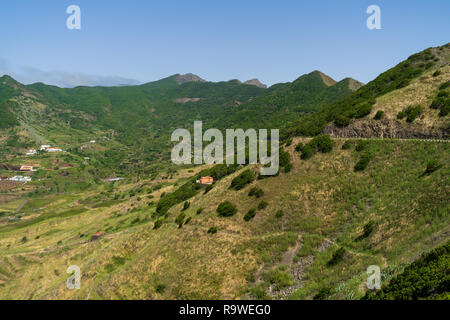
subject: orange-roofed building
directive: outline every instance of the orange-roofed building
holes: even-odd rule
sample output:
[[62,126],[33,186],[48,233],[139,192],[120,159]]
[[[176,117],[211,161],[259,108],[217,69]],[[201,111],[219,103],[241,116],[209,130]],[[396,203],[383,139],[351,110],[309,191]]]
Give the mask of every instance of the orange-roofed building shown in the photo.
[[33,166],[30,166],[24,165],[20,167],[20,171],[35,171]]
[[203,177],[201,177],[198,182],[205,185],[212,184],[213,184],[214,180],[213,177],[207,176]]
[[91,238],[91,240],[97,240],[105,234],[105,232],[98,232],[94,234],[93,234]]

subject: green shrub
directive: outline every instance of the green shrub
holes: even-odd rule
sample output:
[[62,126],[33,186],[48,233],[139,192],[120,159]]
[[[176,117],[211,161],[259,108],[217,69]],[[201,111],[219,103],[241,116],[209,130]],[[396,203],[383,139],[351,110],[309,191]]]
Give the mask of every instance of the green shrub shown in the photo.
[[315,149],[309,145],[305,145],[303,148],[301,156],[301,159],[306,160],[312,157],[313,154],[314,156],[315,150]]
[[286,140],[285,145],[286,147],[291,145],[292,143],[292,138],[290,138]]
[[333,143],[332,140],[329,135],[325,135],[324,134],[314,137],[310,143],[311,143],[313,147],[315,145],[319,152],[326,153],[331,151],[333,147]]
[[327,263],[326,265],[329,267],[335,266],[336,265],[340,262],[341,262],[343,258],[346,251],[343,247],[342,247],[335,251],[332,257]]
[[349,125],[351,120],[349,117],[342,115],[337,115],[335,120],[334,121],[335,125],[339,127],[345,127]]
[[414,105],[416,106],[410,106],[397,114],[397,119],[402,119],[406,117],[406,121],[409,122],[413,122],[416,118],[422,114],[423,110],[422,106],[418,105]]
[[445,104],[445,98],[443,97],[436,97],[432,102],[430,106],[431,109],[441,109]]
[[226,201],[221,203],[220,203],[217,209],[217,214],[218,212],[219,216],[225,217],[229,217],[232,216],[237,213],[237,207],[232,203],[228,201]]
[[254,197],[259,198],[264,195],[264,191],[261,189],[257,187],[253,187],[249,192],[248,196],[256,196]]
[[397,115],[397,119],[402,119],[406,117],[406,112],[404,111],[400,111]]
[[217,233],[218,230],[217,227],[210,227],[207,232],[209,234],[213,234]]
[[213,185],[207,185],[205,189],[204,194],[208,193],[211,189],[212,191]]
[[331,287],[324,287],[323,289],[322,287],[316,295],[314,295],[313,300],[324,300],[330,296],[333,292],[333,288]]
[[183,212],[181,212],[177,217],[175,220],[175,223],[179,225],[179,226],[182,225],[186,216],[187,215]]
[[274,286],[274,290],[278,291],[287,287],[293,286],[294,282],[293,277],[288,273],[286,272],[286,268],[285,266],[281,266],[277,268],[269,271],[264,274],[264,279]]
[[366,148],[369,144],[370,143],[366,140],[359,140],[355,148],[355,150],[359,152],[365,150]]
[[357,110],[355,114],[355,118],[362,118],[369,114],[371,114],[370,113],[372,109],[372,105],[368,103],[360,106]]
[[450,110],[450,98],[447,98],[446,101],[445,105],[441,107],[441,109],[439,115],[440,117],[445,116],[449,114]]
[[232,180],[230,188],[236,190],[240,190],[244,188],[245,186],[249,184],[255,180],[255,175],[253,171],[249,169],[247,169],[240,174]]
[[418,116],[422,114],[423,110],[422,106],[419,105],[415,106],[411,106],[406,109],[407,117],[406,121],[409,122],[413,122]]
[[262,210],[266,208],[268,205],[268,203],[267,202],[263,200],[264,201],[261,201],[258,205],[258,210]]
[[439,70],[435,71],[432,75],[434,77],[435,77],[439,76],[442,72]]
[[165,218],[160,217],[162,218],[159,218],[159,219],[155,221],[153,229],[157,229],[161,227],[163,223],[164,219]]
[[285,173],[289,173],[292,169],[293,165],[294,164],[290,163],[288,164],[284,167],[284,171]]
[[256,210],[257,209],[253,208],[251,209],[245,214],[244,219],[246,221],[248,221],[252,219],[256,214]]
[[284,214],[283,212],[284,211],[280,209],[280,210],[277,211],[275,215],[276,218],[282,218]]
[[374,118],[375,120],[379,120],[383,118],[384,118],[384,111],[382,110],[378,110],[375,115]]
[[165,292],[166,288],[166,286],[164,284],[160,283],[158,283],[155,287],[155,292],[161,294]]
[[197,212],[197,215],[201,214],[203,212],[203,208],[198,208],[196,214]]
[[300,152],[303,150],[304,144],[301,142],[300,142],[296,145],[295,150],[295,151]]
[[346,140],[342,146],[342,149],[345,150],[350,149],[352,147],[353,143],[351,140]]
[[450,94],[446,91],[439,91],[437,97],[448,97],[449,95]]
[[283,149],[280,149],[279,152],[279,164],[282,168],[283,167],[287,166],[290,162],[290,154]]
[[427,175],[428,175],[436,171],[442,167],[444,165],[440,164],[437,160],[432,160],[427,163],[427,166],[424,174]]
[[361,171],[365,170],[365,169],[370,161],[371,157],[372,156],[368,153],[365,153],[355,165],[354,170],[357,171]]
[[450,81],[448,81],[444,83],[439,87],[439,90],[444,90],[448,87],[450,86]]
[[268,295],[263,284],[259,284],[254,287],[249,289],[249,293],[254,297],[257,299],[262,300],[268,300],[271,298],[270,295]]
[[373,231],[375,227],[375,222],[373,221],[369,221],[368,223],[363,226],[363,233],[361,237],[363,238],[367,238]]
[[185,201],[187,202],[184,202],[183,209],[182,208],[183,211],[187,210],[190,206],[190,202],[189,201]]
[[114,265],[119,266],[124,265],[126,261],[126,258],[118,256],[114,256],[113,255],[112,260],[114,264]]

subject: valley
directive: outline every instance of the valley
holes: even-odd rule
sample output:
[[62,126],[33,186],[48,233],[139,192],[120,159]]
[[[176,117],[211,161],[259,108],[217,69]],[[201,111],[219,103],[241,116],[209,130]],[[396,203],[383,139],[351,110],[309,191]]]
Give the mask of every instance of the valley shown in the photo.
[[[0,80],[0,298],[7,299],[332,299],[392,298],[390,285],[412,270],[445,275],[414,298],[441,299],[446,297],[448,242],[450,238],[450,145],[449,140],[450,44],[418,52],[367,84],[348,78],[338,82],[318,71],[301,76],[293,82],[277,84],[267,88],[257,80],[208,82],[193,74],[177,75],[139,86],[60,88],[43,84],[22,85],[7,75]],[[205,128],[280,129],[280,171],[273,176],[260,175],[261,164],[188,164],[176,165],[170,161],[171,133],[178,128],[191,129],[195,120],[202,120]],[[366,287],[368,266],[380,266],[384,293],[377,296]],[[80,290],[67,290],[67,267],[80,266],[82,276]],[[419,269],[421,256],[433,250],[442,255],[432,271]],[[396,297],[410,298],[414,294],[406,290]],[[13,180],[17,177],[29,177],[31,181]]]

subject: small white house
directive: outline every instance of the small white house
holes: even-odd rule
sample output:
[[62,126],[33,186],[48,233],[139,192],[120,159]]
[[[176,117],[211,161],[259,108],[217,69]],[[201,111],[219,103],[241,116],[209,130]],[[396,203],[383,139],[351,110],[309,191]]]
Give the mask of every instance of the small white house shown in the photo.
[[31,149],[25,154],[29,156],[37,154],[37,151],[35,149]]
[[121,181],[125,179],[121,177],[116,177],[114,178],[107,179],[107,181],[112,182]]
[[32,180],[32,178],[27,176],[15,176],[13,177],[8,179],[9,181],[24,182],[31,182]]
[[90,140],[91,145],[92,144],[95,144],[96,142],[96,140]]
[[45,151],[50,148],[52,147],[49,145],[41,145],[40,151]]
[[50,153],[60,152],[64,151],[62,149],[54,147],[50,147],[52,148],[47,148],[46,151]]

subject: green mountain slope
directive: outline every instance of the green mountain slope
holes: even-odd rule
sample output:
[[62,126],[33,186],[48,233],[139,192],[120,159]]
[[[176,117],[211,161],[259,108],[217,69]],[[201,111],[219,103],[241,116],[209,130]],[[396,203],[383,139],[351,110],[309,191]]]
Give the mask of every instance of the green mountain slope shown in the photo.
[[353,119],[357,119],[365,117],[370,114],[373,108],[379,98],[392,92],[410,86],[413,81],[419,79],[423,74],[433,72],[433,73],[447,67],[450,61],[450,43],[440,47],[430,48],[413,55],[393,68],[381,74],[377,78],[350,95],[337,102],[331,104],[323,110],[305,119],[302,119],[285,130],[284,137],[300,135],[315,135],[321,133],[328,124],[333,123],[339,127],[347,127]]
[[[3,100],[19,125],[2,130],[6,149],[0,170],[0,175],[13,176],[10,167],[36,163],[41,167],[33,174],[33,181],[22,185],[0,184],[5,192],[0,199],[0,297],[22,299],[339,299],[410,297],[448,297],[445,281],[436,281],[436,275],[445,275],[447,254],[438,249],[429,256],[408,267],[417,257],[449,242],[450,142],[431,139],[378,139],[370,131],[366,140],[351,135],[359,121],[400,121],[404,126],[417,125],[428,130],[443,129],[448,115],[440,115],[445,106],[448,76],[448,49],[447,45],[417,54],[350,94],[359,84],[348,78],[338,83],[318,72],[303,76],[292,83],[278,84],[267,89],[244,85],[236,81],[209,83],[190,75],[172,77],[135,87],[63,89],[37,84],[28,87],[13,83],[2,89]],[[259,165],[174,166],[167,162],[167,135],[174,126],[192,127],[192,120],[208,118],[207,125],[233,126],[293,124],[286,128],[279,175],[271,177],[259,177]],[[49,141],[59,141],[69,147],[67,153],[24,156],[14,146],[40,137]],[[372,265],[380,266],[384,291],[378,294],[367,293],[367,268]],[[70,264],[80,266],[83,275],[81,290],[66,290],[67,268]],[[430,276],[430,281],[421,281],[416,289],[426,288],[426,295],[418,294],[404,288],[419,275]],[[328,128],[337,138],[331,139],[323,134],[314,139],[295,136],[320,133]],[[214,176],[215,184],[205,187],[195,181],[204,175]],[[417,103],[431,105],[420,113],[408,106]],[[96,143],[79,145],[93,137],[101,137]],[[104,232],[101,238],[92,242],[92,234]],[[379,110],[384,110],[384,118],[374,119]],[[104,178],[117,176],[125,179],[111,181]],[[149,163],[156,163],[160,166],[149,171]],[[405,112],[405,117],[397,119],[398,112]]]
[[269,88],[269,93],[252,100],[235,108],[228,114],[220,119],[217,123],[221,123],[223,127],[239,128],[276,128],[283,127],[294,120],[302,117],[307,113],[313,113],[321,109],[327,105],[348,95],[362,85],[362,84],[352,79],[347,78],[337,83],[329,77],[318,71],[315,71],[311,73],[300,77],[292,83],[281,84],[275,85]]

